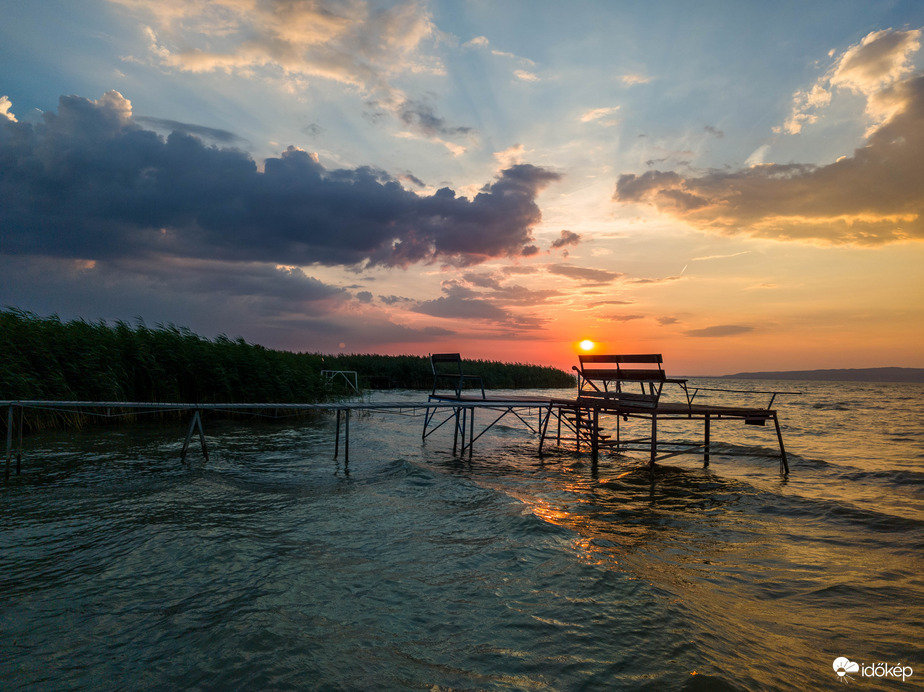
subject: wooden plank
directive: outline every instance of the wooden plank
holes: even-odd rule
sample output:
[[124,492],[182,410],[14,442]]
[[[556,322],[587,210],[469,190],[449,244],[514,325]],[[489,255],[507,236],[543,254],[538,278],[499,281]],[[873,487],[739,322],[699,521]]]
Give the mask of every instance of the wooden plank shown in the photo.
[[663,363],[662,354],[617,354],[605,355],[593,354],[591,355],[579,355],[579,362],[585,363]]
[[662,370],[632,369],[598,369],[584,369],[580,372],[585,379],[589,379],[611,381],[626,380],[635,382],[642,381],[666,381],[666,373]]

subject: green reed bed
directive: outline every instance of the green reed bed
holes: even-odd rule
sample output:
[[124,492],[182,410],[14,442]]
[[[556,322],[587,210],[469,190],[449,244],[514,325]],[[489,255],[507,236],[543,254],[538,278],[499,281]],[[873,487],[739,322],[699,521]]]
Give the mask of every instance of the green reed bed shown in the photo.
[[[0,400],[34,400],[181,403],[318,403],[348,395],[344,381],[325,382],[321,370],[356,371],[364,387],[429,389],[433,380],[427,356],[329,355],[274,350],[222,335],[211,340],[172,324],[149,327],[140,319],[135,323],[75,320],[63,321],[56,315],[44,317],[15,308],[0,309]],[[465,361],[466,373],[480,375],[490,389],[572,387],[574,380],[568,373],[549,367],[482,361]],[[24,422],[26,429],[79,426],[90,420],[86,414],[67,411],[30,411]],[[117,421],[174,417],[180,414],[116,411],[119,415],[106,420]],[[6,409],[0,412],[0,422],[5,425]]]

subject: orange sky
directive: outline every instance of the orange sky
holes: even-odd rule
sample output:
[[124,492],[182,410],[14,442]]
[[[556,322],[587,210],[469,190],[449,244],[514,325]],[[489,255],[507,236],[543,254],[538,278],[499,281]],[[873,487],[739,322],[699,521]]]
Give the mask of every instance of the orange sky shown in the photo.
[[924,51],[924,4],[820,0],[809,5],[658,3],[534,3],[462,3],[451,0],[262,3],[132,0],[49,1],[7,7],[0,39],[0,303],[46,315],[179,324],[207,337],[227,334],[271,347],[300,351],[414,354],[456,350],[469,357],[572,366],[580,339],[593,339],[601,351],[662,353],[671,374],[727,374],[741,371],[924,365]]

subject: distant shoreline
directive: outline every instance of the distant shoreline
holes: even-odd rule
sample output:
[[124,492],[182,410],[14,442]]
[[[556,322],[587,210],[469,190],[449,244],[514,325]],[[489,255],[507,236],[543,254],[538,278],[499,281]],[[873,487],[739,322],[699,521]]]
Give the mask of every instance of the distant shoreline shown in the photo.
[[722,379],[773,379],[778,380],[837,381],[896,383],[924,383],[924,368],[883,367],[875,368],[825,369],[793,371],[742,372],[736,374],[717,376]]

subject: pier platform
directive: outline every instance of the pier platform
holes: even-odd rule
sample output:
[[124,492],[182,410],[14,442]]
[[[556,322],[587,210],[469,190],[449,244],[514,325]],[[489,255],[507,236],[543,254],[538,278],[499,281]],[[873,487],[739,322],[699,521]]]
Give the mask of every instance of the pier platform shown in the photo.
[[[710,460],[711,427],[714,422],[731,420],[758,427],[773,422],[779,446],[781,474],[789,471],[778,415],[775,409],[694,403],[697,389],[684,403],[659,401],[654,405],[600,396],[577,396],[571,399],[542,396],[467,396],[433,395],[420,401],[353,401],[318,403],[185,403],[16,400],[0,401],[0,410],[5,412],[7,432],[4,477],[9,478],[15,457],[15,472],[20,473],[22,464],[24,416],[27,410],[76,414],[101,420],[171,411],[189,415],[189,425],[179,455],[184,464],[195,441],[206,461],[209,455],[202,415],[209,411],[241,414],[264,418],[286,418],[314,411],[334,414],[336,418],[333,457],[349,462],[350,431],[352,412],[377,412],[424,417],[422,440],[445,426],[452,431],[452,454],[472,455],[475,442],[508,415],[520,422],[539,438],[538,451],[539,456],[552,440],[559,446],[572,442],[576,452],[589,451],[594,464],[603,450],[619,454],[634,451],[646,452],[652,469],[658,461],[681,454],[700,453],[707,466]],[[658,439],[658,423],[669,420],[699,421],[704,432],[701,444]],[[644,420],[650,425],[650,435],[629,439],[624,436],[622,424],[631,420]]]

